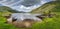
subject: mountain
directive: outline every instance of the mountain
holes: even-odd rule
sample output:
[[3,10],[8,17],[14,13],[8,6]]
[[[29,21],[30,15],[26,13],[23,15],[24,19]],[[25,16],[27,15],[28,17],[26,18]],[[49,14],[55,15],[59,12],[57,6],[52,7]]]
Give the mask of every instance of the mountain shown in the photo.
[[24,13],[26,12],[14,10],[9,7],[5,6],[0,6],[0,16],[7,16],[12,13]]
[[[4,6],[0,6],[0,12],[6,12],[17,13],[21,13],[19,11],[11,9],[10,7]],[[21,12],[22,12],[22,11],[21,10]]]
[[41,13],[50,11],[55,12],[60,12],[60,1],[52,1],[47,3],[46,3],[41,6],[38,8],[31,11],[31,13]]

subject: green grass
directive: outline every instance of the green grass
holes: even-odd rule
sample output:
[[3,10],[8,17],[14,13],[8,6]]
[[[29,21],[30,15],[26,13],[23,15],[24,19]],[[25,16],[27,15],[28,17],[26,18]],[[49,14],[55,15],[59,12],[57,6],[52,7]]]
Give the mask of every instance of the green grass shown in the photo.
[[[4,23],[6,20],[7,19],[1,16],[2,14],[1,12],[0,15],[0,29],[60,29],[60,6],[59,2],[57,3],[54,2],[54,6],[56,3],[58,5],[59,3],[59,6],[57,6],[53,8],[52,9],[53,6],[51,4],[51,7],[54,14],[55,12],[56,16],[54,16],[51,18],[44,18],[44,19],[41,23],[37,23],[33,24],[34,25],[30,28],[18,28],[11,24],[8,24]],[[46,10],[50,9],[51,11],[50,6],[48,3],[47,5],[49,5],[48,7],[44,6],[42,6],[46,9],[41,8],[37,8],[39,9],[31,12],[32,13],[40,13],[40,10],[43,10],[41,9]],[[3,13],[4,15],[6,14],[4,13]],[[53,3],[52,2],[52,4],[53,4]]]
[[34,26],[35,28],[33,29],[60,29],[60,18],[54,17],[56,18],[47,18],[40,24],[35,24]]
[[13,26],[5,23],[3,23],[7,20],[5,18],[1,17],[0,18],[0,29],[10,29],[15,28]]
[[6,20],[7,19],[1,16],[0,17],[0,29],[60,29],[60,15],[56,15],[58,16],[54,16],[53,18],[46,18],[40,23],[36,23],[31,27],[33,28],[18,28],[13,25],[4,23]]

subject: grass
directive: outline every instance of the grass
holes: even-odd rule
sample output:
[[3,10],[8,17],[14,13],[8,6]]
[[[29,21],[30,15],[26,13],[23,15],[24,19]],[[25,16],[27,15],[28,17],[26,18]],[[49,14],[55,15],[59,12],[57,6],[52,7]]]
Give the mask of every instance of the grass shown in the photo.
[[[54,16],[52,18],[44,18],[44,20],[41,23],[35,23],[35,24],[33,24],[33,26],[31,28],[17,28],[17,27],[15,27],[14,25],[11,25],[11,24],[6,24],[6,23],[4,23],[6,21],[6,18],[3,17],[1,15],[2,15],[2,13],[0,13],[0,29],[60,29],[60,4],[59,3],[56,3],[58,5],[59,4],[59,6],[55,7],[52,9],[53,13],[55,13],[56,14],[56,16]],[[32,11],[33,14],[35,12],[36,13],[37,12],[37,13],[40,13],[40,10],[42,10],[42,9],[38,8],[38,10]],[[44,7],[45,9],[43,9],[43,10],[47,10],[50,9],[50,5],[48,3],[49,7],[48,8],[47,7]],[[3,15],[5,15],[5,13]],[[52,6],[51,7],[52,8]],[[53,3],[52,3],[53,4]],[[55,5],[55,4],[54,5]],[[36,11],[36,12],[35,11]],[[47,11],[46,11],[47,12]]]
[[60,15],[56,15],[58,16],[54,16],[53,18],[46,18],[40,23],[36,23],[31,27],[33,28],[18,28],[13,25],[4,23],[6,20],[7,19],[1,16],[0,17],[0,29],[60,29]]

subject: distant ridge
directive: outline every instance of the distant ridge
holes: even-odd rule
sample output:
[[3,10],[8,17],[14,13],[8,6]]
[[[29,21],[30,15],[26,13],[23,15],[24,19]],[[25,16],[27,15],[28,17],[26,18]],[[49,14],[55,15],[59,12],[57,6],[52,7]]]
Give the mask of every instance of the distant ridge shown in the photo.
[[48,12],[50,10],[54,12],[60,12],[60,1],[53,1],[46,3],[40,7],[36,9],[31,11],[31,13],[39,13]]
[[21,12],[25,13],[22,11],[13,10],[12,8],[5,6],[0,6],[0,12],[6,12],[17,13],[23,13]]

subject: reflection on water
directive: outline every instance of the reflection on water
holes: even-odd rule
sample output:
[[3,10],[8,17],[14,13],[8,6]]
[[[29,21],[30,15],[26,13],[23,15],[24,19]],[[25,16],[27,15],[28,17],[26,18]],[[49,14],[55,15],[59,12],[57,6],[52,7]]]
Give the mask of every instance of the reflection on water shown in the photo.
[[32,19],[40,21],[42,19],[37,18],[36,16],[41,14],[36,14],[24,13],[13,13],[11,17],[19,20],[30,19]]

